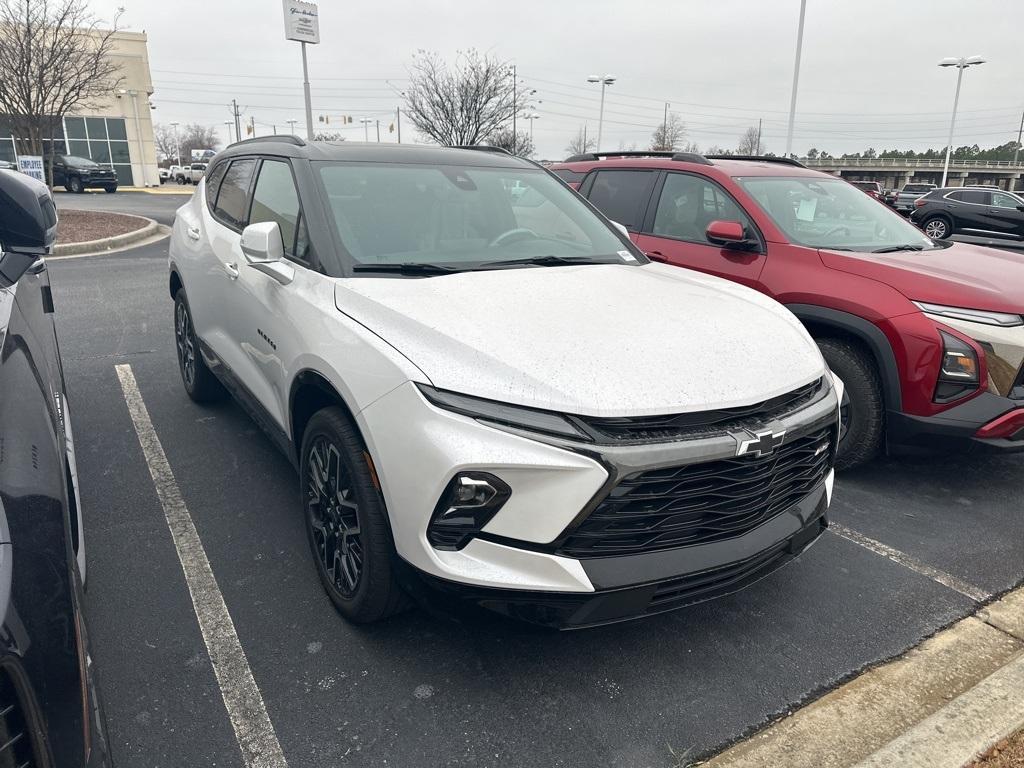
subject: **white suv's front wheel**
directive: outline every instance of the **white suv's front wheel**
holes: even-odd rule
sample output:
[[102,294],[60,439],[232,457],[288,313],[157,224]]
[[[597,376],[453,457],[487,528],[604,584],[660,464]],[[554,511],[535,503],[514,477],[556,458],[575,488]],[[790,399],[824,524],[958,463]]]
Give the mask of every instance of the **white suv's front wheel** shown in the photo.
[[359,434],[341,409],[330,406],[313,415],[303,435],[300,476],[308,538],[320,579],[333,603],[345,618],[358,623],[369,623],[397,613],[408,605],[408,599],[396,580],[393,564],[393,547],[387,524],[384,502],[369,468],[366,450]]

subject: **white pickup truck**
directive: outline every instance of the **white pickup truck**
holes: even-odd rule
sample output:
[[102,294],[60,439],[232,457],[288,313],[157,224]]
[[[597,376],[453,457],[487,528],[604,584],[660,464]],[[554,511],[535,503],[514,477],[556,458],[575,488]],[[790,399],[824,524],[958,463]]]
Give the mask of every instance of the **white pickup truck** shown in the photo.
[[176,174],[175,179],[180,185],[185,183],[196,184],[205,174],[208,164],[204,162],[197,162],[182,167]]

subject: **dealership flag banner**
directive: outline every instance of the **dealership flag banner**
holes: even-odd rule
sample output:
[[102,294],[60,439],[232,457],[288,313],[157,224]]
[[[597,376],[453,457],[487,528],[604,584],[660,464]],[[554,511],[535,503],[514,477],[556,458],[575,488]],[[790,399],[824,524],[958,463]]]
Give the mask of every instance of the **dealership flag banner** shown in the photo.
[[18,167],[21,172],[38,180],[45,183],[43,159],[41,156],[30,156],[22,155],[18,157]]

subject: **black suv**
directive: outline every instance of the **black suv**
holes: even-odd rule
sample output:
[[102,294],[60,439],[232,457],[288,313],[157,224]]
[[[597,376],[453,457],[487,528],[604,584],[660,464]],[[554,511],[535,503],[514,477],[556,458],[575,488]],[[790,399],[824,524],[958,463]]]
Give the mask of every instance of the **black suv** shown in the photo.
[[63,186],[69,192],[80,193],[90,188],[101,188],[110,193],[117,192],[118,182],[116,174],[112,169],[104,167],[90,159],[69,155],[53,155],[53,173],[52,186]]
[[1012,193],[990,188],[978,187],[948,187],[934,190],[916,200],[910,218],[932,238],[943,239],[953,234],[959,234],[1015,240],[1024,240],[1024,199]]

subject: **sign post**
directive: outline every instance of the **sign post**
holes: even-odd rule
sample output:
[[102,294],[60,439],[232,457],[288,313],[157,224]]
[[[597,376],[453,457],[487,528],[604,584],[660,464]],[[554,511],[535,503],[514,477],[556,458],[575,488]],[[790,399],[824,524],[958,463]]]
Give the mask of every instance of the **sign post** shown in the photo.
[[314,137],[308,68],[306,48],[307,43],[316,44],[320,43],[318,9],[317,4],[301,0],[283,0],[283,5],[286,39],[300,41],[302,58],[307,135],[307,139],[312,141]]

